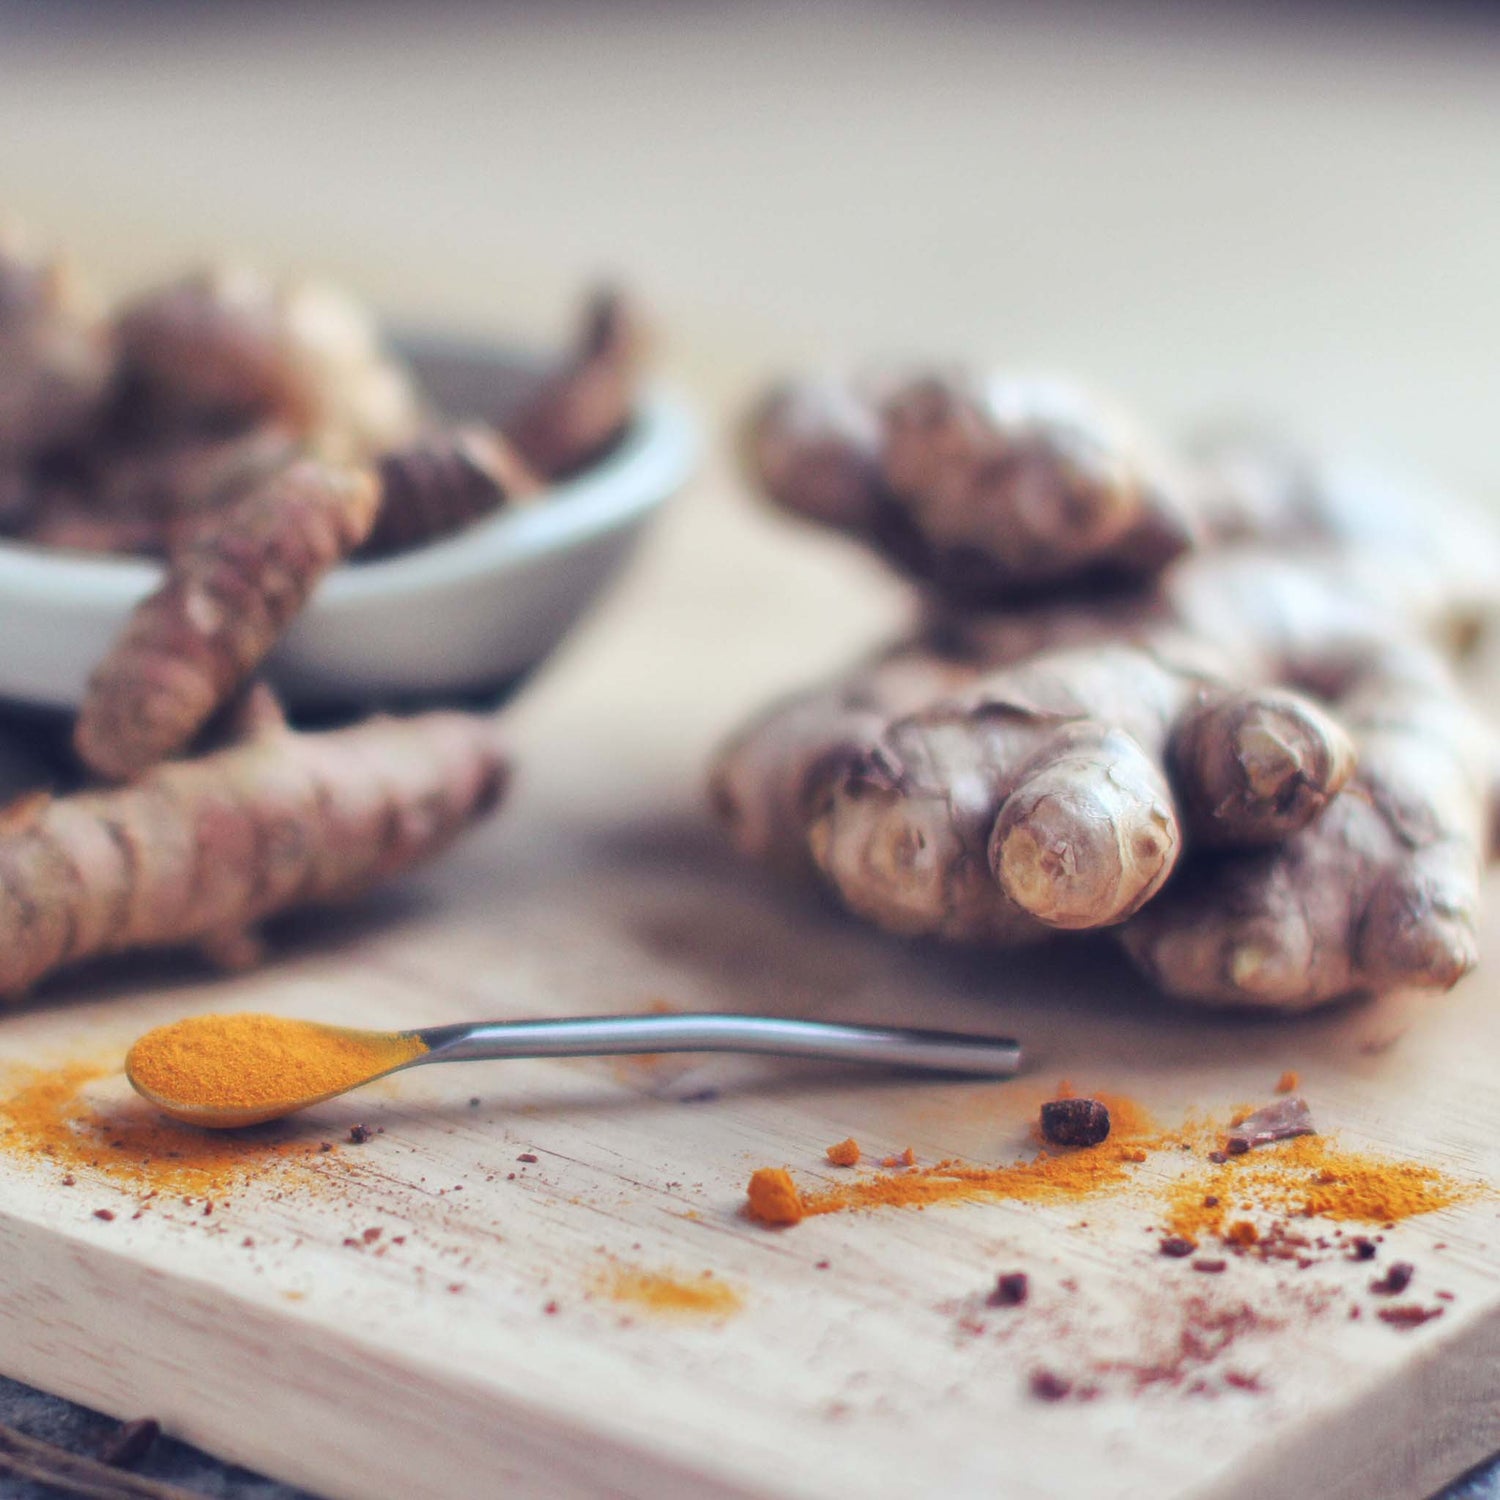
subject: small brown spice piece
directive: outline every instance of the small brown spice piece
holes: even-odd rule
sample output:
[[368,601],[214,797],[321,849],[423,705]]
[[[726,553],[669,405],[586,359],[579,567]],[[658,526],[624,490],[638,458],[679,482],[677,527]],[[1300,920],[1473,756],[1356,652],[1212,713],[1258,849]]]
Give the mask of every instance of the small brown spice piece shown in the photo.
[[1197,1247],[1194,1241],[1182,1236],[1169,1236],[1161,1241],[1159,1248],[1160,1254],[1174,1258],[1184,1258],[1194,1253]]
[[801,1195],[789,1173],[784,1168],[759,1168],[752,1174],[747,1193],[748,1211],[751,1217],[769,1225],[790,1225],[801,1221],[806,1212]]
[[1219,1274],[1226,1270],[1227,1262],[1220,1258],[1202,1258],[1194,1260],[1191,1264],[1194,1271],[1210,1274]]
[[1308,1105],[1303,1097],[1292,1095],[1273,1102],[1247,1115],[1233,1127],[1225,1145],[1229,1155],[1238,1155],[1256,1147],[1316,1132]]
[[1410,1263],[1398,1261],[1390,1264],[1383,1277],[1372,1282],[1369,1289],[1373,1294],[1385,1296],[1399,1295],[1410,1285],[1416,1270]]
[[1441,1316],[1444,1309],[1440,1307],[1424,1308],[1414,1303],[1380,1308],[1377,1315],[1382,1322],[1403,1330],[1414,1328],[1434,1318]]
[[155,1419],[145,1418],[126,1422],[104,1436],[96,1452],[100,1462],[119,1468],[131,1468],[142,1460],[160,1435],[160,1425]]
[[1260,1238],[1259,1233],[1254,1224],[1246,1220],[1239,1220],[1227,1226],[1223,1236],[1226,1243],[1239,1248],[1248,1248],[1256,1244]]
[[97,1219],[108,1222],[114,1220],[115,1216],[114,1212],[106,1208],[102,1208],[94,1211],[93,1216]]
[[1009,1272],[998,1275],[995,1286],[986,1299],[986,1305],[993,1307],[1011,1307],[1018,1306],[1026,1302],[1029,1296],[1029,1278],[1025,1272]]
[[526,1153],[521,1153],[516,1159],[520,1162],[532,1164],[538,1163],[539,1159],[537,1155],[533,1153],[528,1152]]
[[558,1302],[554,1299],[547,1302],[544,1306],[543,1310],[545,1315],[552,1316],[557,1315],[560,1309]]
[[365,1144],[372,1138],[374,1132],[366,1125],[362,1123],[357,1123],[349,1129],[348,1140],[354,1144]]
[[851,1137],[829,1146],[826,1150],[826,1156],[832,1165],[844,1167],[854,1167],[860,1162],[861,1152],[858,1142]]
[[1049,1101],[1040,1106],[1040,1127],[1043,1137],[1049,1142],[1063,1146],[1086,1147],[1097,1145],[1109,1137],[1111,1121],[1108,1108],[1097,1099],[1072,1098]]
[[369,1244],[373,1243],[380,1238],[382,1231],[380,1227],[371,1227],[364,1230],[362,1236],[364,1243]]
[[1299,1074],[1294,1070],[1287,1070],[1282,1073],[1275,1087],[1275,1092],[1279,1094],[1292,1094],[1298,1089],[1300,1082]]
[[1073,1389],[1072,1381],[1046,1369],[1037,1369],[1032,1372],[1029,1378],[1029,1391],[1034,1398],[1050,1402],[1056,1402],[1065,1399]]

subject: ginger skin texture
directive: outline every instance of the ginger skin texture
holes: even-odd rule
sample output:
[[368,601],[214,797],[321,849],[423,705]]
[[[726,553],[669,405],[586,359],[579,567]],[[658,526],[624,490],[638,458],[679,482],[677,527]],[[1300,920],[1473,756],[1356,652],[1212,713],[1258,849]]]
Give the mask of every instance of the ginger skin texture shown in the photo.
[[[850,910],[888,930],[1005,948],[1065,931],[1109,927],[1134,963],[1169,995],[1197,1003],[1299,1010],[1358,992],[1449,987],[1476,963],[1481,873],[1490,852],[1500,747],[1458,684],[1452,658],[1470,645],[1500,592],[1500,537],[1471,511],[1360,472],[1329,468],[1253,435],[1218,439],[1163,462],[1121,437],[1085,448],[1050,394],[999,398],[995,383],[933,379],[899,385],[809,384],[776,391],[750,420],[749,468],[774,500],[868,541],[920,585],[925,613],[920,631],[839,680],[776,704],[726,745],[711,775],[711,801],[739,848],[781,872],[822,881]],[[1079,526],[1108,507],[1137,518],[1095,545]],[[1050,413],[1006,448],[1001,412]],[[1094,504],[1078,506],[1082,451],[1091,454]]]
[[50,972],[94,956],[136,949],[197,945],[222,964],[241,966],[257,958],[256,924],[282,909],[339,902],[432,856],[497,805],[507,780],[507,764],[497,729],[487,718],[440,711],[407,720],[379,718],[326,734],[289,730],[258,693],[253,699],[255,723],[244,742],[199,759],[159,766],[130,786],[56,797],[32,793],[6,811],[0,835],[0,995],[20,996]]
[[374,522],[379,496],[373,476],[305,460],[291,466],[214,517],[171,561],[165,583],[132,614],[115,646],[94,673],[76,725],[75,746],[85,765],[108,780],[128,780],[188,745],[217,709],[227,702],[271,650],[326,572],[362,543]]

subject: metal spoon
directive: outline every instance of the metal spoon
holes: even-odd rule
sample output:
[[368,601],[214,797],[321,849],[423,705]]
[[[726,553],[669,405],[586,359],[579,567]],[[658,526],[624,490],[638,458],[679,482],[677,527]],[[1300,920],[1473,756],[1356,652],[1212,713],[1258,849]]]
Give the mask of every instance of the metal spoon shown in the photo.
[[[261,1123],[301,1110],[398,1070],[430,1063],[502,1059],[713,1051],[830,1059],[974,1076],[1007,1077],[1019,1070],[1021,1048],[1011,1039],[933,1031],[740,1015],[702,1013],[457,1024],[412,1031],[378,1032],[273,1018],[276,1025],[301,1048],[326,1041],[331,1052],[353,1050],[370,1060],[349,1072],[337,1088],[309,1094],[289,1080],[286,1094],[230,1106],[211,1102],[195,1089],[190,1069],[167,1084],[149,1082],[148,1056],[154,1031],[136,1043],[126,1061],[127,1077],[140,1094],[170,1116],[206,1128],[225,1129]],[[199,1054],[213,1072],[235,1059],[203,1050]],[[195,1024],[190,1020],[173,1025],[179,1033]]]

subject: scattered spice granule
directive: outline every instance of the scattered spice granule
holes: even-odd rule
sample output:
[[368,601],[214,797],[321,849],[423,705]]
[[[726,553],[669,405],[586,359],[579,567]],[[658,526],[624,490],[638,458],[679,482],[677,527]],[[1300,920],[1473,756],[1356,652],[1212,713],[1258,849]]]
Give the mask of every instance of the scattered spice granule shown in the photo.
[[882,1160],[881,1164],[883,1168],[892,1169],[902,1167],[913,1167],[917,1164],[913,1148],[909,1146],[902,1153],[889,1155]]
[[1073,1382],[1048,1369],[1037,1369],[1032,1372],[1028,1382],[1030,1394],[1037,1399],[1049,1402],[1056,1402],[1066,1399],[1073,1389]]
[[1397,1261],[1391,1263],[1382,1277],[1370,1283],[1369,1289],[1372,1294],[1384,1296],[1398,1295],[1407,1289],[1415,1275],[1415,1269],[1412,1263]]
[[726,1317],[738,1312],[744,1303],[742,1297],[732,1286],[706,1272],[695,1278],[685,1278],[673,1273],[621,1267],[606,1278],[602,1287],[614,1300],[639,1306],[662,1314]]
[[1197,1247],[1194,1241],[1185,1237],[1177,1236],[1169,1236],[1161,1241],[1159,1248],[1160,1254],[1173,1258],[1184,1258],[1194,1253]]
[[1275,1086],[1275,1092],[1279,1094],[1292,1094],[1299,1088],[1300,1082],[1299,1074],[1294,1070],[1287,1070],[1282,1073]]
[[842,1167],[853,1167],[858,1165],[861,1157],[861,1150],[858,1142],[851,1137],[827,1147],[825,1155],[831,1164]]
[[831,1269],[831,1261],[827,1259],[820,1259],[814,1263],[814,1268],[820,1270],[826,1270]]
[[986,1300],[986,1305],[993,1307],[1014,1307],[1024,1304],[1029,1298],[1029,1278],[1025,1272],[1001,1273],[997,1278],[996,1283]]
[[1247,1220],[1240,1220],[1228,1225],[1224,1232],[1223,1237],[1226,1243],[1240,1247],[1248,1247],[1257,1243],[1260,1238],[1259,1232],[1254,1224]]
[[1227,1268],[1227,1263],[1224,1259],[1216,1258],[1202,1258],[1193,1260],[1190,1267],[1195,1271],[1208,1274],[1218,1274],[1224,1272]]
[[353,1144],[365,1144],[371,1139],[374,1133],[368,1126],[362,1123],[357,1123],[349,1129],[347,1140]]
[[523,1163],[534,1164],[538,1163],[539,1157],[533,1153],[527,1152],[519,1154],[516,1160]]
[[93,1217],[106,1222],[113,1221],[116,1216],[112,1210],[105,1208],[101,1208],[93,1211]]
[[560,1310],[558,1302],[554,1299],[547,1302],[544,1306],[543,1311],[546,1316],[556,1316]]
[[378,1240],[382,1233],[382,1229],[379,1226],[366,1228],[363,1232],[362,1237],[365,1244],[371,1244]]
[[1412,1329],[1443,1314],[1443,1307],[1424,1308],[1414,1303],[1380,1308],[1377,1315],[1381,1321],[1402,1330]]
[[1349,1248],[1350,1253],[1349,1258],[1356,1261],[1366,1261],[1374,1259],[1378,1253],[1378,1247],[1374,1241],[1364,1236],[1358,1236],[1351,1241]]
[[782,1168],[759,1168],[752,1174],[747,1191],[747,1208],[751,1217],[769,1225],[790,1225],[801,1221],[807,1211],[806,1201],[799,1192],[789,1172]]

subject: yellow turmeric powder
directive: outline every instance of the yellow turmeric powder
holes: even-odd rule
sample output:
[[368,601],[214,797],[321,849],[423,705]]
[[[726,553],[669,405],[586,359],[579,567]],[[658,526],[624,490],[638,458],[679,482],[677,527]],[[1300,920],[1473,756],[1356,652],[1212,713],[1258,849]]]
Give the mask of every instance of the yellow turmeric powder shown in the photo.
[[0,1081],[0,1153],[52,1169],[64,1182],[102,1179],[140,1198],[207,1198],[219,1201],[251,1179],[273,1177],[280,1185],[292,1180],[312,1186],[319,1178],[313,1163],[327,1163],[338,1151],[314,1140],[289,1138],[266,1129],[233,1137],[200,1131],[166,1120],[127,1092],[116,1063],[78,1061],[49,1069],[12,1066]]
[[198,1015],[148,1033],[131,1048],[125,1064],[133,1085],[153,1101],[209,1111],[250,1111],[275,1108],[286,1101],[308,1100],[336,1094],[420,1056],[427,1048],[417,1036],[403,1033],[361,1032],[265,1014]]
[[671,1273],[631,1268],[620,1268],[605,1279],[604,1288],[615,1300],[631,1303],[657,1313],[699,1315],[726,1317],[740,1310],[743,1299],[734,1288],[706,1271],[696,1278],[688,1279]]

